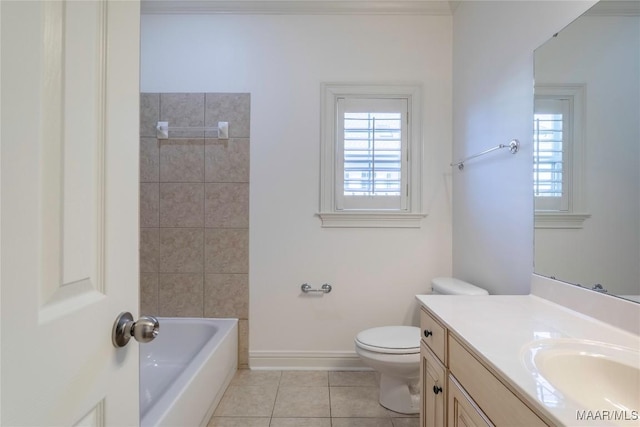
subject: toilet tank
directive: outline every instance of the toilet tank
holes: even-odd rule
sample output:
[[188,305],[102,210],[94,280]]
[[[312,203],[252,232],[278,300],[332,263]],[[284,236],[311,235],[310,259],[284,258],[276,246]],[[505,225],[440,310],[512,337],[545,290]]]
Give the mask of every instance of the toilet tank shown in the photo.
[[461,280],[450,277],[439,277],[432,280],[432,294],[461,295],[489,295],[486,290]]

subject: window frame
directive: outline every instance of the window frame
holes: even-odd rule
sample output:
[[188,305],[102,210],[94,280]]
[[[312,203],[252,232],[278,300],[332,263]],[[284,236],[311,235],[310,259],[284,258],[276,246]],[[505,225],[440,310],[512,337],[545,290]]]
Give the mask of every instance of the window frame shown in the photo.
[[[320,210],[318,214],[324,227],[386,227],[417,228],[421,226],[421,220],[427,215],[422,212],[422,166],[423,162],[422,137],[422,89],[420,85],[398,84],[362,84],[340,83],[322,83],[321,88],[321,147],[320,170]],[[407,132],[407,175],[406,202],[403,209],[394,210],[388,209],[339,209],[336,191],[344,186],[336,173],[340,170],[338,164],[344,154],[338,150],[338,98],[369,98],[373,99],[396,98],[406,99],[408,108],[407,117],[408,121]]]
[[541,84],[535,86],[535,99],[569,99],[569,106],[570,116],[566,122],[570,125],[568,130],[570,137],[569,147],[564,153],[568,167],[566,171],[567,189],[568,193],[566,208],[554,210],[543,210],[535,209],[535,195],[534,199],[535,228],[574,229],[582,228],[585,220],[591,216],[586,211],[586,201],[584,183],[584,166],[586,153],[585,126],[585,117],[586,88],[584,84]]

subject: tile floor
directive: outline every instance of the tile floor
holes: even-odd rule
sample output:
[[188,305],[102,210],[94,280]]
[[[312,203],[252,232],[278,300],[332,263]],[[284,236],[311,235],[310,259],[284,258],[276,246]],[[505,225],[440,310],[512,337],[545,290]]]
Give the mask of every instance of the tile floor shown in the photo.
[[367,371],[261,371],[239,370],[225,393],[208,425],[210,427],[419,427],[419,417],[395,413],[384,408],[378,402],[378,385],[376,373]]

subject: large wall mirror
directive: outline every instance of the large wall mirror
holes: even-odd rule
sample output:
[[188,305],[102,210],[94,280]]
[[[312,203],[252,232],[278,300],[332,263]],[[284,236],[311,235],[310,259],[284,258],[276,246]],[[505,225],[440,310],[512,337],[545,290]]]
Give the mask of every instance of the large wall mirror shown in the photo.
[[640,302],[640,1],[604,1],[597,4],[535,51],[534,166],[535,220],[535,273]]

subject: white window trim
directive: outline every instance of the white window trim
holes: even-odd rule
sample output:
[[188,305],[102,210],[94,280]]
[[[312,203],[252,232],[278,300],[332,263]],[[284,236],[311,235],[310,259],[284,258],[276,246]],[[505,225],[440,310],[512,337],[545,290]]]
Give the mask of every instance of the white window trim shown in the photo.
[[586,149],[585,130],[585,118],[586,86],[582,84],[542,84],[535,86],[535,97],[551,97],[566,96],[573,99],[573,124],[572,131],[573,137],[571,167],[569,179],[569,185],[571,194],[569,202],[569,210],[560,212],[552,211],[535,211],[535,228],[574,229],[583,228],[583,222],[591,216],[586,211],[586,200],[584,184],[585,154]]
[[[318,215],[322,222],[322,227],[340,227],[345,228],[366,227],[420,228],[422,219],[427,215],[422,210],[422,166],[423,162],[422,147],[422,122],[421,87],[417,85],[391,84],[389,85],[373,84],[324,83],[321,86],[321,131],[320,186],[320,211]],[[409,153],[409,191],[406,210],[400,211],[376,210],[358,210],[340,211],[336,209],[336,170],[337,166],[336,133],[336,101],[338,97],[359,96],[400,97],[408,99],[410,119],[408,147]]]

